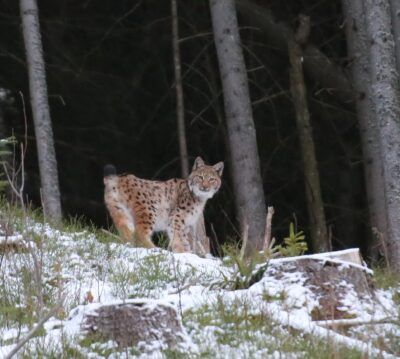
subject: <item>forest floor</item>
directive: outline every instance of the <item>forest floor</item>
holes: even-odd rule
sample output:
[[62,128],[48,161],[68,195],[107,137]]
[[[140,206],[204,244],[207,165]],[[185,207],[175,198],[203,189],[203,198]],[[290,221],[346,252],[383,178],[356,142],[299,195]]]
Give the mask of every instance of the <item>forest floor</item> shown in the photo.
[[[305,282],[305,278],[298,272],[284,273],[279,280],[273,275],[274,263],[282,259],[271,259],[261,280],[246,289],[232,290],[230,284],[241,280],[236,262],[230,258],[201,258],[192,254],[174,254],[162,249],[136,249],[119,243],[115,237],[92,228],[83,227],[79,223],[69,224],[57,229],[50,227],[34,215],[24,215],[4,207],[0,213],[0,358],[5,357],[43,317],[52,311],[51,317],[20,350],[17,356],[24,358],[251,358],[391,358],[400,357],[400,283],[395,276],[383,271],[375,272],[375,301],[356,300],[350,289],[345,301],[346,313],[351,313],[351,319],[365,323],[385,320],[389,318],[391,322],[353,326],[340,331],[326,329],[312,321],[312,312],[317,299]],[[163,342],[145,343],[120,351],[114,341],[99,342],[89,339],[82,332],[81,326],[83,315],[104,304],[134,300],[140,298],[152,299],[175,306],[183,325],[186,340],[174,350],[168,349]]]

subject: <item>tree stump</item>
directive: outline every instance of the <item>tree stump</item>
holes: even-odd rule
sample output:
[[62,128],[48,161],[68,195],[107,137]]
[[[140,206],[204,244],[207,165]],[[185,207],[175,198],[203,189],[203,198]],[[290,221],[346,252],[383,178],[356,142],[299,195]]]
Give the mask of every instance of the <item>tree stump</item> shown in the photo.
[[[280,280],[290,280],[290,273],[298,272],[302,274],[303,285],[309,289],[317,299],[318,303],[312,310],[311,315],[313,320],[351,319],[354,315],[346,310],[345,296],[351,291],[352,296],[356,296],[359,301],[374,300],[374,286],[372,278],[372,271],[356,262],[357,255],[360,259],[358,248],[352,253],[349,251],[331,252],[320,255],[314,255],[272,260],[271,260],[267,271],[268,275]],[[342,259],[347,257],[352,261],[348,262]]]
[[85,316],[81,327],[87,336],[102,341],[114,340],[120,348],[131,346],[138,346],[138,350],[145,350],[146,346],[154,348],[155,343],[160,347],[175,350],[187,342],[188,338],[184,331],[176,309],[171,305],[152,300],[145,300],[101,306],[89,312]]

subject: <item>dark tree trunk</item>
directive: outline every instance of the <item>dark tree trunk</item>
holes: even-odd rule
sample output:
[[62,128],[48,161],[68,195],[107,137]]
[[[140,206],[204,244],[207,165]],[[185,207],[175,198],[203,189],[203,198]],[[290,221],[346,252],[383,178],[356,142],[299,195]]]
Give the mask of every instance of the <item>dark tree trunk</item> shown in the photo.
[[38,154],[41,183],[41,192],[43,203],[45,217],[49,220],[57,222],[61,220],[61,209],[59,185],[56,159],[53,136],[48,99],[45,69],[42,44],[39,21],[39,15],[36,0],[20,0],[20,10],[22,22],[23,35],[26,53],[29,76],[30,95],[36,138]]
[[[9,93],[7,90],[0,87],[0,140],[6,139],[9,135],[6,129],[5,117],[5,113],[4,108],[11,102],[9,98]],[[9,154],[3,154],[0,158],[1,163],[2,161],[3,167],[0,163],[0,171],[1,175],[0,182],[7,182],[6,176],[3,176],[4,174],[3,166],[6,166],[7,170],[12,171],[12,163],[11,150]],[[11,187],[9,183],[2,183],[1,189],[4,191],[5,196],[9,201],[13,201],[13,193]],[[1,150],[6,151],[10,150],[8,145],[1,146]]]
[[245,234],[248,225],[248,244],[246,250],[247,256],[262,248],[265,225],[266,212],[263,188],[260,171],[256,135],[249,93],[248,80],[240,40],[234,0],[211,0],[210,5],[215,44],[217,52],[224,97],[226,117],[231,155],[231,164],[237,212],[240,225],[241,233]]
[[[373,230],[372,234],[376,236],[378,230],[378,237],[387,238],[387,226],[385,204],[385,198],[382,193],[384,187],[382,173],[382,167],[379,142],[379,127],[375,116],[374,105],[371,96],[371,87],[369,53],[369,46],[365,18],[365,13],[363,7],[363,0],[342,0],[345,21],[348,55],[351,60],[350,66],[352,75],[354,88],[356,93],[356,108],[362,144],[364,171],[369,213],[371,227]],[[376,258],[377,253],[372,250],[370,252],[371,256]]]
[[174,59],[175,84],[177,99],[177,120],[178,136],[180,156],[181,168],[182,175],[184,178],[188,177],[189,173],[188,153],[185,129],[184,102],[180,56],[179,39],[178,15],[177,0],[171,0],[172,24],[173,59]]
[[[353,99],[353,94],[351,84],[341,68],[334,63],[324,54],[320,50],[310,43],[304,47],[304,70],[306,75],[322,85],[321,87],[328,90],[334,96],[344,103],[350,103]],[[288,50],[288,40],[293,37],[293,33],[289,26],[276,21],[268,7],[259,5],[248,0],[236,0],[237,5],[240,12],[251,25],[260,29],[264,36],[268,45],[287,54]]]
[[400,93],[395,61],[395,48],[392,34],[389,0],[366,0],[364,4],[365,8],[368,39],[370,46],[371,84],[373,100],[379,129],[379,138],[383,170],[384,184],[383,188],[386,199],[386,215],[388,228],[386,242],[387,253],[390,266],[400,273],[400,148]]
[[309,111],[308,112],[307,96],[303,73],[303,63],[302,65],[303,53],[302,46],[304,46],[308,40],[310,28],[309,18],[305,16],[300,16],[300,25],[294,38],[289,41],[289,56],[291,67],[290,76],[291,90],[296,113],[297,126],[302,155],[304,175],[305,189],[310,225],[311,239],[312,247],[314,252],[325,252],[330,250],[330,247],[327,230],[318,169],[316,156]]

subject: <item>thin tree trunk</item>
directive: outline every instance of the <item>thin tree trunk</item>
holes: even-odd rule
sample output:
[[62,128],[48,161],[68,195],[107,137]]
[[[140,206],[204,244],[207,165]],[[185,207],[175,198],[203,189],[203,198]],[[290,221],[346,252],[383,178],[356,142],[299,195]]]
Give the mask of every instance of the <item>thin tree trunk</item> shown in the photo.
[[[6,139],[9,135],[6,130],[4,107],[8,105],[9,99],[9,95],[8,91],[0,87],[0,140]],[[8,201],[12,202],[12,197],[13,193],[9,183],[2,183],[1,188],[4,192],[5,196]],[[3,154],[0,159],[4,166],[5,165],[7,169],[11,168],[12,157],[11,156],[11,150],[9,154]],[[4,172],[2,167],[0,164],[0,172],[2,177],[0,180],[2,182],[7,182],[5,175],[3,178]],[[4,151],[8,151],[10,146],[8,144],[4,144],[0,149]]]
[[398,0],[390,0],[391,14],[392,25],[394,40],[395,42],[396,60],[397,71],[399,75],[400,73],[400,1]]
[[[317,82],[330,93],[342,102],[347,104],[353,100],[353,90],[351,84],[341,68],[331,61],[328,57],[312,44],[308,43],[304,49],[304,61],[303,65],[305,74]],[[288,48],[288,42],[293,36],[292,30],[285,24],[275,20],[270,9],[264,5],[258,4],[249,0],[236,0],[238,10],[250,25],[260,29],[268,45],[287,55]]]
[[246,249],[246,255],[250,255],[256,251],[262,249],[264,235],[266,212],[263,187],[260,171],[256,134],[252,113],[246,69],[240,41],[234,0],[210,0],[210,6],[215,44],[217,52],[224,97],[225,110],[232,161],[233,179],[237,212],[240,224],[241,234],[245,233],[248,225],[248,245]]
[[175,83],[176,92],[177,98],[177,120],[178,134],[181,168],[182,175],[185,179],[189,175],[189,171],[188,154],[185,130],[184,105],[183,92],[181,68],[180,56],[179,41],[178,15],[177,4],[177,0],[171,0],[172,24],[173,57],[174,59]]
[[386,198],[386,213],[388,229],[386,242],[389,264],[395,271],[400,272],[400,149],[400,93],[395,61],[395,51],[391,25],[389,0],[365,0],[364,5],[368,37],[370,48],[371,81],[372,93],[379,130],[379,135],[384,184],[384,191]]
[[[373,229],[372,234],[378,231],[383,238],[387,238],[387,226],[385,204],[385,197],[383,193],[384,186],[382,172],[383,172],[381,160],[379,141],[379,127],[375,115],[374,104],[371,97],[371,87],[369,53],[369,41],[368,43],[365,15],[363,4],[363,0],[343,0],[342,2],[345,20],[345,28],[346,32],[348,56],[351,60],[351,71],[353,80],[353,84],[356,94],[356,108],[362,145],[363,155],[364,172],[371,228]],[[372,257],[378,257],[376,252],[373,247],[370,251]]]
[[[181,168],[182,177],[187,178],[189,174],[188,151],[185,130],[185,122],[184,103],[182,77],[180,56],[179,39],[178,13],[177,0],[171,0],[172,26],[173,58],[174,60],[175,84],[177,100],[177,122],[179,145]],[[201,215],[194,228],[190,232],[191,251],[197,254],[202,255],[210,253],[210,244],[209,239],[206,234],[204,219],[204,215]]]
[[291,66],[290,75],[291,90],[294,104],[296,111],[296,117],[303,162],[305,189],[308,211],[310,222],[311,241],[314,252],[325,252],[330,250],[330,247],[327,230],[318,169],[309,111],[308,110],[306,90],[303,73],[303,66],[302,62],[303,56],[303,52],[302,47],[307,43],[310,30],[309,16],[300,16],[300,25],[294,39],[289,40],[289,57]]
[[49,220],[57,222],[61,220],[61,209],[59,185],[56,159],[48,99],[45,69],[42,44],[39,21],[39,15],[36,0],[20,0],[20,10],[22,22],[23,35],[26,53],[29,77],[30,95],[36,138],[41,182],[41,192],[43,203],[45,217]]

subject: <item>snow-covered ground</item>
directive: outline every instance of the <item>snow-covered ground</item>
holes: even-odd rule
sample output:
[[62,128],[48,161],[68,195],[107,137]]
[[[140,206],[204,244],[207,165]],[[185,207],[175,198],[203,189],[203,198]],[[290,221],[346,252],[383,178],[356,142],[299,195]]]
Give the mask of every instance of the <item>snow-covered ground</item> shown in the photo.
[[[63,306],[44,324],[44,329],[20,350],[27,357],[44,357],[57,356],[85,358],[116,358],[122,355],[113,341],[99,343],[86,341],[81,326],[85,314],[104,304],[149,298],[173,305],[182,319],[186,336],[183,357],[248,358],[296,358],[309,357],[308,350],[334,350],[339,347],[354,348],[355,352],[368,353],[370,357],[396,357],[400,352],[393,343],[400,343],[399,308],[399,287],[376,291],[374,300],[359,300],[348,283],[348,294],[343,301],[346,312],[351,314],[351,321],[366,323],[390,319],[393,323],[354,325],[340,334],[312,321],[311,314],[319,299],[306,284],[306,278],[298,271],[283,273],[279,279],[274,275],[278,264],[288,259],[271,259],[262,279],[246,290],[226,290],[224,284],[237,273],[235,266],[216,258],[201,258],[192,254],[173,254],[161,249],[139,249],[97,238],[94,234],[84,230],[76,232],[62,232],[39,223],[28,222],[8,236],[0,236],[0,244],[6,242],[20,248],[0,253],[0,327],[0,357],[5,357],[26,334],[39,318],[43,316],[63,298]],[[157,358],[170,357],[163,343],[148,345],[124,351],[123,357]]]

